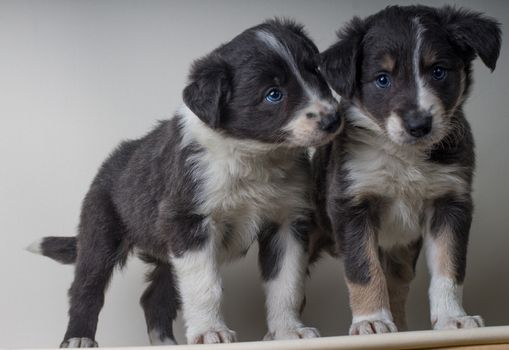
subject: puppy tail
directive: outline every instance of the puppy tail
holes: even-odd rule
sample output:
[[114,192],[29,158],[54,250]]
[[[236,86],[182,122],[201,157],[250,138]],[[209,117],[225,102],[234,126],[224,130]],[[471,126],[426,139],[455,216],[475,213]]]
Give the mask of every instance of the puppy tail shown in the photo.
[[76,237],[45,237],[38,240],[29,245],[26,249],[33,253],[42,255],[50,258],[59,262],[63,264],[71,264],[75,263],[77,255],[77,241]]

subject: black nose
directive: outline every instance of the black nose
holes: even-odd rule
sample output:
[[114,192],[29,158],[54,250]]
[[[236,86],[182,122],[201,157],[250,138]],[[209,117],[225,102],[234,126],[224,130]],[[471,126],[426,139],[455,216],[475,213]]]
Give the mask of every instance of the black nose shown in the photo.
[[423,113],[416,111],[412,111],[407,113],[404,117],[404,125],[409,134],[417,138],[423,137],[431,132],[432,126],[432,115],[428,113]]
[[322,117],[319,123],[319,126],[321,130],[327,132],[332,133],[336,131],[339,127],[341,123],[340,116],[338,112],[333,112],[335,113],[328,114]]

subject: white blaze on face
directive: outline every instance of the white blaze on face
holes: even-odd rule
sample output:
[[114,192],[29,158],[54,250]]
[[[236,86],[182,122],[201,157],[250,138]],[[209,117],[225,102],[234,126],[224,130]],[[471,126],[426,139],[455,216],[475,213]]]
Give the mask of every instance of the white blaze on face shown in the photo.
[[420,23],[418,18],[414,18],[413,22],[416,28],[415,33],[415,45],[413,55],[413,71],[416,84],[417,94],[417,102],[420,109],[427,110],[431,107],[429,104],[429,94],[425,90],[424,83],[420,74],[420,64],[421,54],[422,40],[422,36],[425,30],[423,26]]
[[[340,127],[336,133],[326,133],[319,128],[319,123],[322,117],[328,114],[336,112],[337,104],[327,100],[320,98],[318,93],[305,81],[297,65],[293,56],[288,47],[271,33],[260,29],[256,34],[258,39],[264,43],[281,57],[287,64],[302,88],[309,102],[302,108],[297,111],[292,119],[284,129],[285,131],[289,132],[290,136],[288,140],[292,145],[301,146],[315,146],[331,140],[333,136],[339,132]],[[291,90],[287,93],[291,94]]]
[[293,56],[287,46],[285,45],[279,40],[271,33],[263,30],[259,30],[256,34],[259,40],[263,42],[270,48],[276,52],[279,56],[285,60],[301,86],[310,100],[318,99],[316,92],[309,86],[303,78]]
[[413,71],[416,83],[417,97],[417,103],[418,107],[421,111],[430,112],[433,117],[432,128],[432,135],[441,137],[441,135],[443,128],[443,119],[444,109],[441,101],[435,93],[426,84],[421,75],[420,65],[422,54],[422,42],[425,29],[419,21],[419,18],[415,17],[413,21],[416,28],[415,33],[415,38],[416,42],[413,54]]

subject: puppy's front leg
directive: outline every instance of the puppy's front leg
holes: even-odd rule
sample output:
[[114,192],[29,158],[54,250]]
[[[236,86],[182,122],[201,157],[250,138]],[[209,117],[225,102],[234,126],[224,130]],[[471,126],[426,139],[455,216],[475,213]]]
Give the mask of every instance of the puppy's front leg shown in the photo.
[[406,313],[406,304],[411,282],[415,276],[415,267],[422,245],[422,237],[407,245],[397,245],[389,249],[383,250],[381,256],[382,265],[384,269],[388,287],[391,311],[394,321],[399,331],[403,331],[407,330]]
[[259,261],[266,294],[268,332],[264,339],[271,340],[307,338],[319,337],[318,331],[314,328],[304,326],[300,319],[300,314],[304,301],[304,286],[308,261],[308,255],[306,247],[308,232],[311,226],[306,220],[297,220],[293,222],[284,224],[280,227],[274,224],[269,225],[260,233],[259,244]]
[[434,329],[474,328],[483,326],[483,319],[479,316],[468,316],[462,306],[462,287],[465,275],[467,246],[472,214],[472,205],[470,195],[463,198],[455,196],[445,196],[434,201],[434,212],[430,226],[430,231],[425,237],[427,260],[431,275],[431,281],[429,290],[431,321]]
[[352,324],[348,332],[352,335],[396,332],[397,328],[394,323],[391,313],[387,283],[378,253],[379,249],[376,234],[378,219],[378,199],[364,199],[360,204],[340,203],[341,210],[334,215],[333,229],[340,237],[340,248],[344,256],[346,281],[349,290],[350,304],[353,316]]
[[206,241],[198,248],[191,249],[176,257],[172,257],[171,261],[174,267],[178,283],[178,287],[182,305],[183,316],[186,326],[186,337],[189,344],[231,343],[236,340],[235,332],[231,331],[225,324],[221,312],[222,285],[218,267],[214,235],[208,235]]

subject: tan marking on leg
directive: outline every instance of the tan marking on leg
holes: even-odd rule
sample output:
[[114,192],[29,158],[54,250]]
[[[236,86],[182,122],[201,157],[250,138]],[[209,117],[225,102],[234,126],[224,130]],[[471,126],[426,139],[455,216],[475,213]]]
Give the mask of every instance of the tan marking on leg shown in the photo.
[[366,285],[355,284],[347,281],[350,297],[350,304],[352,311],[354,317],[363,315],[367,315],[375,313],[382,309],[390,310],[389,298],[387,286],[382,270],[377,270],[373,269],[371,272],[371,281]]
[[353,283],[347,280],[347,284],[349,291],[351,311],[352,310],[353,317],[372,314],[378,312],[383,309],[388,310],[390,309],[388,291],[385,277],[378,255],[378,247],[373,236],[366,243],[365,252],[370,265],[370,282],[364,285]]

